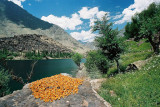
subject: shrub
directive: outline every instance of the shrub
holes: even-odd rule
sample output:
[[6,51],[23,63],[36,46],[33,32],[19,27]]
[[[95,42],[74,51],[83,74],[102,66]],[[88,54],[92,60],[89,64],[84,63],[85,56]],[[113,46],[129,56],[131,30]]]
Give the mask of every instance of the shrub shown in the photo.
[[99,70],[103,73],[107,73],[109,66],[109,60],[108,62],[107,57],[104,56],[101,52],[102,51],[90,51],[87,55],[85,66],[86,66],[88,72],[92,72],[94,69],[95,71],[97,67],[98,69]]
[[0,68],[0,97],[2,97],[10,93],[9,92],[8,84],[10,80],[10,73],[9,75],[8,71],[4,70],[5,69]]
[[72,57],[73,61],[79,66],[80,66],[81,58],[82,60],[82,55],[78,53],[75,53]]

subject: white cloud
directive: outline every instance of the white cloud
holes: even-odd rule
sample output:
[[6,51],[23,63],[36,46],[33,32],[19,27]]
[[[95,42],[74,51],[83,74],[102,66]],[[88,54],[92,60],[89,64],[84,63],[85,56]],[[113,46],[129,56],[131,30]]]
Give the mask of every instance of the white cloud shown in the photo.
[[108,16],[109,16],[109,12],[101,11],[99,11],[96,16],[97,16],[98,19],[101,19],[106,13],[107,15]]
[[75,30],[76,28],[76,26],[80,25],[84,22],[82,21],[81,21],[79,16],[76,12],[74,15],[73,13],[71,18],[64,16],[58,17],[51,14],[52,15],[46,16],[42,16],[41,19],[50,23],[58,25],[64,29],[67,30]]
[[[107,13],[109,17],[109,12],[101,11],[99,11],[98,7],[89,8],[87,7],[82,7],[82,9],[76,13],[74,15],[73,13],[71,17],[69,17],[63,16],[59,17],[52,15],[52,14],[48,16],[42,16],[41,19],[50,23],[58,25],[64,29],[67,30],[76,30],[85,29],[83,28],[88,29],[87,27],[89,27],[89,28],[94,25],[95,18],[100,19]],[[71,32],[70,35],[77,40],[80,40],[84,42],[89,42],[93,41],[96,35],[97,34],[92,33],[91,30],[87,31],[83,30],[80,31],[82,32]],[[87,23],[83,23],[82,19],[83,20],[86,19],[89,21],[89,26],[87,21]]]
[[71,36],[77,40],[80,40],[84,42],[92,42],[94,40],[95,36],[98,36],[95,34],[93,34],[91,30],[87,31],[82,30],[81,32],[74,32],[70,33]]
[[156,3],[160,3],[160,0],[134,0],[134,4],[130,5],[128,8],[124,9],[122,13],[123,17],[122,19],[115,22],[115,24],[123,24],[125,22],[130,22],[131,21],[131,17],[136,13],[139,12],[137,13],[141,12],[148,7],[151,3],[155,2]]
[[79,13],[72,14],[72,17],[68,17],[64,16],[58,17],[51,14],[52,15],[46,16],[42,16],[41,19],[50,23],[58,25],[64,29],[67,30],[79,30],[82,28],[76,28],[77,26],[82,24],[84,22],[80,19],[87,19],[91,22],[89,22],[91,27],[93,24],[94,26],[94,22],[95,18],[101,19],[106,13],[109,15],[109,12],[101,11],[99,11],[98,7],[89,8],[87,7],[81,7],[83,8],[79,11],[77,12]]
[[89,24],[90,27],[94,26],[94,22],[97,20],[93,18],[91,19],[90,20],[90,26]]
[[98,7],[93,7],[95,8],[88,9],[88,7],[84,7],[79,11],[77,12],[79,13],[81,18],[85,19],[89,19],[94,17],[98,12],[98,10],[99,12]]
[[79,13],[81,18],[84,19],[89,19],[90,20],[89,25],[90,27],[94,25],[95,18],[101,19],[105,14],[108,14],[108,17],[110,13],[108,12],[103,11],[99,11],[98,7],[89,8],[87,7],[81,7],[83,8],[79,11],[77,12]]
[[9,0],[7,1],[11,1],[19,6],[23,8],[22,2],[26,1],[24,0]]
[[98,7],[89,8],[87,7],[81,7],[83,8],[79,11],[77,12],[79,13],[81,18],[86,19],[91,19],[96,18],[101,19],[107,12],[109,15],[109,12],[101,11],[99,11]]
[[119,19],[123,17],[123,14],[119,14],[121,15],[117,15],[113,17],[113,20]]

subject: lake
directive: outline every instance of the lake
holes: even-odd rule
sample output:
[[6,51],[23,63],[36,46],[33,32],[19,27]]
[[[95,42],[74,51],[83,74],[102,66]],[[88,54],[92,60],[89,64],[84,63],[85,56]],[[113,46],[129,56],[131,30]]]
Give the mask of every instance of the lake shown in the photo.
[[[58,74],[62,73],[66,73],[70,74],[74,76],[75,75],[78,68],[78,67],[72,59],[51,59],[49,60],[39,60],[35,65],[34,70],[33,68],[34,74],[33,72],[32,78],[30,82],[41,79],[43,78],[52,76]],[[7,65],[9,69],[14,71],[15,75],[19,76],[23,78],[26,83],[27,80],[27,74],[29,74],[31,70],[32,67],[30,66],[36,61],[30,60],[8,60],[7,63]],[[11,80],[9,84],[9,85],[11,92],[15,90],[18,90],[22,88],[23,86],[21,84],[14,80]]]

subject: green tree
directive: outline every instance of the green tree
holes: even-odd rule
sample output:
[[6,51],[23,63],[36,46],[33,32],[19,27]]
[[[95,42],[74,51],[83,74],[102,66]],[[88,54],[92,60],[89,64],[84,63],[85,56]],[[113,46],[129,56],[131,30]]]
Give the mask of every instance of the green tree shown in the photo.
[[73,61],[79,66],[80,66],[81,58],[82,60],[82,55],[78,53],[75,53],[72,57]]
[[96,50],[92,51],[91,51],[87,54],[85,66],[86,66],[88,72],[91,72],[98,68],[98,70],[99,70],[103,73],[107,73],[109,66],[109,62],[107,58],[107,57],[104,56],[100,50],[94,51]]
[[[139,14],[139,18],[140,16],[142,20],[141,21],[142,24],[140,28],[140,32],[141,36],[145,37],[146,38],[147,38],[151,45],[153,49],[155,54],[159,54],[160,37],[160,5],[157,5],[153,3],[153,4],[150,5],[148,9],[143,11],[143,12]],[[143,15],[149,16],[145,18],[144,18]]]
[[124,34],[127,39],[132,38],[134,38],[136,40],[140,40],[141,37],[139,37],[139,33],[140,29],[139,30],[140,27],[138,15],[137,13],[133,18],[132,16],[132,22],[131,23],[127,23],[126,27],[125,25],[125,30]]
[[131,32],[130,27],[130,23],[128,22],[125,27],[125,30],[124,35],[126,38],[127,39],[131,38]]
[[120,55],[123,51],[123,49],[120,42],[117,37],[118,33],[118,30],[117,29],[113,29],[112,27],[113,23],[109,22],[107,15],[105,15],[102,19],[102,20],[97,19],[95,22],[95,25],[93,27],[93,32],[98,31],[100,35],[101,36],[97,36],[95,40],[97,43],[97,48],[98,46],[101,50],[103,55],[105,56],[112,61],[116,61],[117,67],[118,72],[120,72],[120,67],[119,63]]
[[137,39],[135,40],[139,40],[143,38],[147,38],[151,45],[154,51],[154,53],[159,54],[160,37],[160,26],[159,28],[160,24],[160,4],[158,5],[157,5],[154,3],[152,3],[148,8],[140,13],[138,13],[134,16],[133,17],[131,23],[126,25],[125,30],[125,36],[128,37],[133,37]]

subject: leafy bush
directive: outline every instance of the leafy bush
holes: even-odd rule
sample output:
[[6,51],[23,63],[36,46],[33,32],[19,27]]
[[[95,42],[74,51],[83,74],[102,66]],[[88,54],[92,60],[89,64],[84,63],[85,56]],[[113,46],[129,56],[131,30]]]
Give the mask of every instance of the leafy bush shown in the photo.
[[104,56],[101,52],[102,51],[90,51],[87,55],[85,66],[86,66],[88,72],[91,72],[97,69],[98,67],[98,71],[99,70],[103,73],[107,73],[109,66],[109,60],[108,62],[107,57]]
[[82,55],[78,53],[75,53],[72,57],[73,61],[79,66],[80,66],[81,58],[82,60]]
[[8,71],[4,70],[5,69],[0,68],[0,97],[4,96],[10,93],[9,92],[8,84],[10,80],[10,73],[9,75]]
[[11,56],[7,57],[8,60],[12,60],[13,58],[13,56]]

